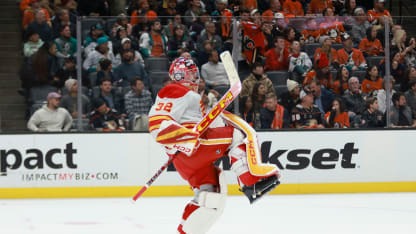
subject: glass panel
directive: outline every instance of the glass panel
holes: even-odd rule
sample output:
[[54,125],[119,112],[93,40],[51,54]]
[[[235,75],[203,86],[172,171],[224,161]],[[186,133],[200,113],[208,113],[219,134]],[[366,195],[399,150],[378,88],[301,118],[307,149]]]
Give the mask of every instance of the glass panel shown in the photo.
[[[232,52],[243,87],[240,98],[227,109],[239,115],[258,129],[301,128],[382,128],[387,126],[412,125],[416,115],[416,102],[411,88],[416,72],[415,67],[416,55],[414,40],[412,34],[415,17],[384,17],[381,9],[366,11],[361,8],[344,8],[340,1],[330,1],[333,7],[327,8],[316,3],[304,4],[294,0],[293,6],[272,1],[270,7],[260,1],[242,4],[235,2],[213,4],[212,2],[193,0],[188,7],[185,2],[178,2],[175,9],[169,8],[169,4],[175,5],[174,1],[165,1],[160,7],[150,2],[150,8],[159,7],[158,11],[146,10],[132,6],[128,11],[130,16],[82,17],[61,30],[54,22],[56,54],[51,56],[57,67],[46,87],[35,84],[26,84],[28,117],[43,105],[48,93],[55,91],[63,95],[60,104],[69,111],[73,119],[71,130],[109,130],[113,131],[138,130],[147,131],[147,114],[159,91],[172,82],[169,76],[169,66],[174,59],[180,56],[190,57],[198,66],[205,92],[204,100],[207,110],[230,88],[224,70],[218,58],[220,53],[227,50]],[[82,49],[76,50],[77,29],[79,33],[78,41]],[[78,75],[82,85],[78,89],[75,85]],[[393,87],[385,89],[383,84],[389,84]],[[72,10],[67,18],[73,20]],[[407,100],[407,107],[403,107],[403,100]],[[64,33],[71,34],[69,41]],[[392,95],[399,105],[392,102]],[[362,6],[371,10],[373,6]],[[26,61],[24,68],[31,65]],[[66,20],[64,12],[62,20]]]

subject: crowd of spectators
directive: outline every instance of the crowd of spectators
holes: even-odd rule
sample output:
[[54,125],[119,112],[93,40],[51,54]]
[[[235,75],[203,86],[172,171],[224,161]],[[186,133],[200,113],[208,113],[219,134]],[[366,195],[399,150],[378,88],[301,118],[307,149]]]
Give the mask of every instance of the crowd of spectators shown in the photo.
[[[366,1],[362,0],[199,0],[131,0],[121,1],[99,0],[21,0],[22,22],[25,61],[21,71],[22,87],[19,91],[27,100],[28,128],[33,131],[50,130],[68,130],[72,120],[79,117],[78,110],[82,109],[82,117],[90,129],[103,130],[122,130],[126,129],[147,130],[147,115],[158,91],[170,82],[167,76],[168,62],[180,56],[192,57],[202,72],[199,90],[206,108],[210,108],[229,85],[219,55],[224,50],[235,51],[243,87],[240,96],[239,115],[257,129],[381,127],[386,126],[386,116],[390,115],[393,127],[416,127],[416,39],[408,36],[403,26],[394,23],[392,16],[385,8],[385,0]],[[388,21],[390,29],[390,84],[385,83],[385,26]],[[82,38],[76,38],[76,16],[88,16],[95,22],[82,30]],[[152,58],[164,58],[167,63],[164,69],[156,72],[150,69]],[[82,84],[77,83],[76,55],[79,49],[82,55]],[[78,108],[78,85],[82,86],[82,107]],[[50,121],[51,127],[39,126],[42,117]],[[237,38],[233,38],[233,29],[237,25]],[[82,48],[77,48],[77,40],[82,40]],[[391,113],[386,113],[386,105],[391,105]],[[49,90],[42,95],[37,95],[40,90]],[[59,115],[59,119],[52,116]]]

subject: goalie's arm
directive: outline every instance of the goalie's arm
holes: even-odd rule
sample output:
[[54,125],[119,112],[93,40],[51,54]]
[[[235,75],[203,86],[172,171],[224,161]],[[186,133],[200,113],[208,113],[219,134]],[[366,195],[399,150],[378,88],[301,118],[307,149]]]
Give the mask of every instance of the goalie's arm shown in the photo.
[[177,144],[193,143],[194,144],[197,142],[199,135],[198,133],[191,130],[183,126],[172,120],[164,120],[160,125],[159,129],[158,129],[151,135],[154,135],[156,142],[166,146],[169,146]]

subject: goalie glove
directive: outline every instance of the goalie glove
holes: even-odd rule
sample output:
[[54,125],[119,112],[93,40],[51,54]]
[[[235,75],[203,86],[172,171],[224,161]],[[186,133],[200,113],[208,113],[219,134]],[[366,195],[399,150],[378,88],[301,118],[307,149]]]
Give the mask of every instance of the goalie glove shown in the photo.
[[184,153],[188,156],[190,156],[194,150],[195,150],[199,144],[199,135],[198,133],[184,127],[176,122],[171,120],[167,120],[162,122],[160,126],[159,131],[156,137],[156,141],[161,144],[169,148],[175,149]]

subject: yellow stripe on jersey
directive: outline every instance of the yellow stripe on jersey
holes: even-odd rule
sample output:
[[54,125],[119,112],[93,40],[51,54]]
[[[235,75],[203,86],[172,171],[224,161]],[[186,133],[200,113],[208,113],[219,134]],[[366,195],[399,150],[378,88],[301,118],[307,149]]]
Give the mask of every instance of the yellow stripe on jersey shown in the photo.
[[231,144],[232,140],[232,138],[224,138],[222,139],[200,139],[200,144],[203,145],[210,145],[227,144]]
[[158,125],[154,125],[150,127],[149,128],[149,132],[152,132],[154,130],[159,129],[161,124],[156,124]]
[[168,133],[162,135],[157,137],[156,140],[157,141],[163,141],[168,139],[175,138],[178,136],[187,134],[188,133],[193,133],[192,131],[185,128],[178,128],[178,129]]
[[157,116],[153,116],[149,118],[149,122],[151,121],[162,120],[160,119],[167,120],[172,120],[174,119],[167,115],[155,115]]
[[195,123],[184,123],[180,125],[183,125],[181,126],[188,127],[193,127],[197,124]]

